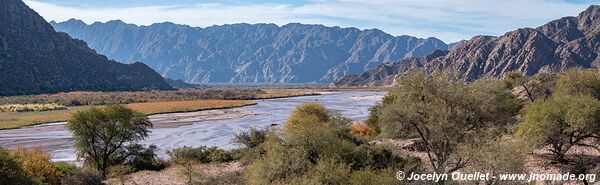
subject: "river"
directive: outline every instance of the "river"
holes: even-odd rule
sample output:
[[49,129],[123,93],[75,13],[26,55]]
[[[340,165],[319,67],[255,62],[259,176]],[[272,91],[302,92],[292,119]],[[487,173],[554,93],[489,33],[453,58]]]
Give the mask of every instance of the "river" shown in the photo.
[[[305,102],[319,102],[331,111],[335,111],[352,120],[365,120],[368,116],[368,109],[382,98],[385,93],[377,92],[342,92],[338,93],[326,93],[322,95],[297,97],[276,99],[258,100],[256,105],[224,110],[215,110],[192,113],[178,113],[149,116],[152,122],[164,122],[152,129],[147,139],[142,142],[147,145],[155,145],[159,148],[158,155],[166,158],[165,151],[167,150],[184,146],[215,146],[226,149],[239,147],[231,142],[235,134],[253,128],[277,127],[282,125],[296,105]],[[18,146],[25,146],[30,147],[37,146],[50,153],[54,161],[74,161],[76,157],[72,139],[65,123],[54,123],[7,130],[0,130],[0,145],[9,148],[14,148]],[[188,124],[174,124],[180,120],[191,119],[187,116],[195,114],[202,115],[202,119],[194,121]],[[164,124],[165,120],[174,120],[172,124]]]

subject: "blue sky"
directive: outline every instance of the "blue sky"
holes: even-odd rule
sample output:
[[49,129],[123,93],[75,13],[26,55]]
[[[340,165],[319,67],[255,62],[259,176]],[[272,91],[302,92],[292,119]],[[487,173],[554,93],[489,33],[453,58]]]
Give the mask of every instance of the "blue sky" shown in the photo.
[[237,23],[274,23],[280,25],[291,23],[320,24],[328,26],[355,27],[362,29],[377,28],[393,35],[410,35],[424,38],[429,37],[437,37],[446,42],[453,42],[479,35],[499,35],[511,30],[523,27],[536,27],[549,21],[565,16],[574,16],[598,0],[296,0],[248,0],[242,1],[232,0],[103,0],[23,0],[47,20],[63,21],[72,18],[80,19],[87,23],[102,22],[117,19],[140,25],[148,25],[154,23],[167,21],[201,27]]

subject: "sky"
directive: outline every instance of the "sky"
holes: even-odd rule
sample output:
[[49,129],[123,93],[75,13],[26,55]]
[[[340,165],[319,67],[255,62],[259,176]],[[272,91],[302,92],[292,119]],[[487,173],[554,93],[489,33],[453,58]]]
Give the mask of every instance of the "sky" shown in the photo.
[[24,2],[36,11],[48,21],[65,21],[72,18],[79,19],[89,24],[99,21],[104,22],[117,19],[139,25],[148,25],[167,21],[179,24],[202,27],[238,23],[274,23],[278,25],[284,25],[289,23],[320,24],[327,26],[354,27],[361,29],[379,29],[396,36],[409,35],[422,38],[436,37],[447,43],[455,42],[478,35],[500,35],[508,31],[524,27],[536,27],[555,19],[566,16],[575,16],[593,3],[600,4],[599,0],[261,0],[98,0],[24,0]]

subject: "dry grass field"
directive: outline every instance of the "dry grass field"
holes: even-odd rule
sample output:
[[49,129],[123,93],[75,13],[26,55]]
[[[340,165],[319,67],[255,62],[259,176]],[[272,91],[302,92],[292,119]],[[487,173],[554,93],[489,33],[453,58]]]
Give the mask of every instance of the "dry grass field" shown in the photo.
[[[160,102],[136,103],[127,104],[127,106],[137,111],[147,114],[183,112],[206,110],[238,107],[255,104],[255,102],[243,100],[197,100],[193,101],[182,101]],[[71,114],[78,111],[91,108],[93,106],[77,106],[73,107],[69,107],[65,110],[61,110],[37,112],[0,112],[0,129],[18,128],[19,127],[44,123],[56,122],[68,120]]]

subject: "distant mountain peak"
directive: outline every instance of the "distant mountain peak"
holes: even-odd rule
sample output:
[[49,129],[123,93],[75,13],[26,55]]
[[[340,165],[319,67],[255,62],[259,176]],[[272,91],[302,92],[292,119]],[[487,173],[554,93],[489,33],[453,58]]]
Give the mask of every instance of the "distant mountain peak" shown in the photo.
[[87,41],[91,47],[113,59],[126,62],[141,61],[150,66],[164,76],[174,79],[182,79],[188,82],[266,82],[283,83],[330,82],[341,76],[359,73],[383,63],[387,63],[406,58],[423,56],[435,50],[447,50],[448,46],[438,39],[432,38],[422,39],[409,36],[393,36],[377,29],[360,30],[355,28],[331,27],[320,25],[293,23],[278,26],[274,24],[249,24],[245,23],[209,26],[204,28],[168,23],[153,24],[149,26],[113,26],[109,23],[97,23],[81,27],[62,23],[52,24],[56,30],[63,31],[75,37]]

